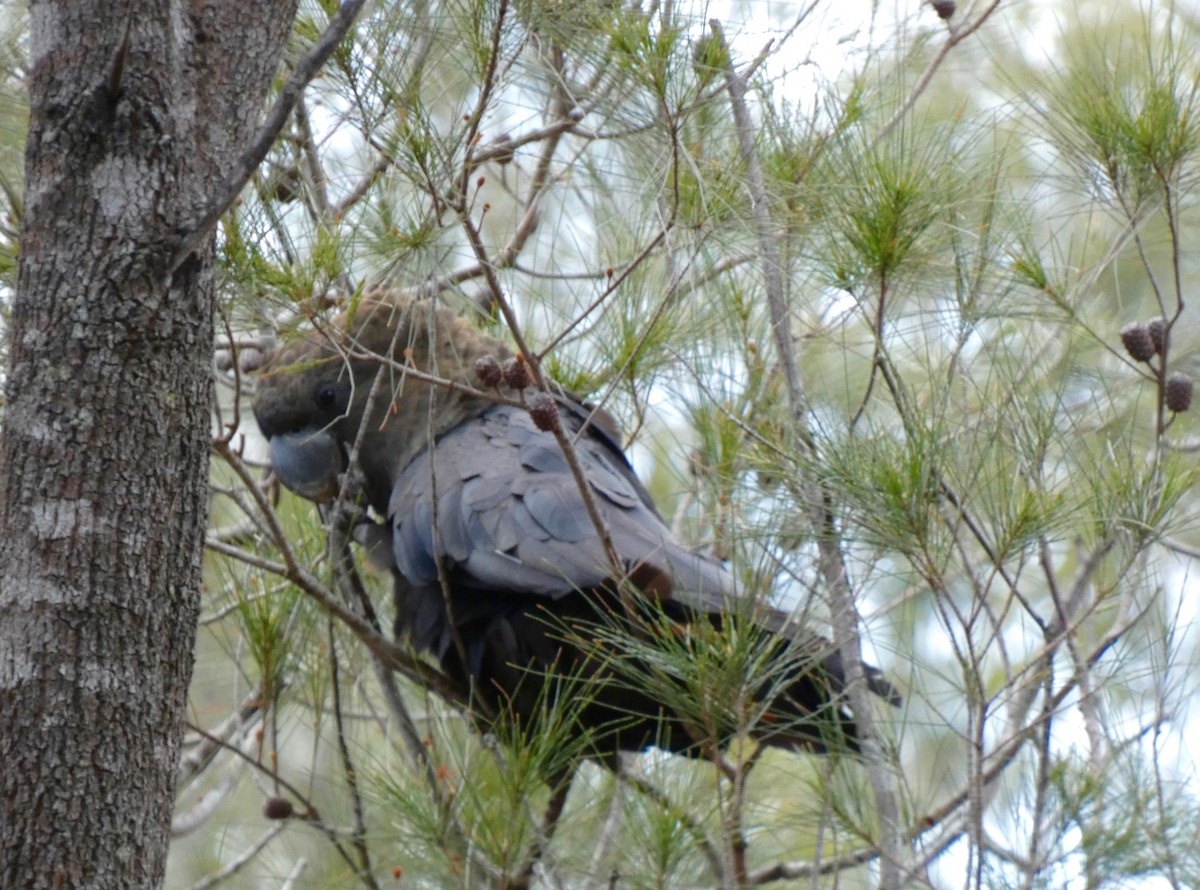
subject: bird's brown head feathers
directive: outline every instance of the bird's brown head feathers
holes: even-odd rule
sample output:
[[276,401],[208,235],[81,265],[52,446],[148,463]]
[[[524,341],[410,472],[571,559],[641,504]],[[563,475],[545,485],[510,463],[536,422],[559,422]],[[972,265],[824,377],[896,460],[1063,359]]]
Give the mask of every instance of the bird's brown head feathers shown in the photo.
[[366,295],[332,321],[270,355],[259,377],[253,409],[261,431],[270,441],[272,462],[285,485],[305,497],[321,501],[336,492],[335,482],[356,444],[369,498],[377,509],[384,509],[395,473],[439,435],[479,411],[488,401],[471,391],[479,389],[474,370],[477,359],[488,355],[501,362],[512,355],[506,345],[480,332],[465,319],[428,301],[406,300],[384,292]]

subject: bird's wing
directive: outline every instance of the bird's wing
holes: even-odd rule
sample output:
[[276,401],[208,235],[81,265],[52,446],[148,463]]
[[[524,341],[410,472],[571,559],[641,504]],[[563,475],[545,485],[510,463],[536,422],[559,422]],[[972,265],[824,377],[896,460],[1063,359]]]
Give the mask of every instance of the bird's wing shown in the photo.
[[[399,474],[389,508],[395,568],[413,589],[439,588],[443,577],[463,601],[460,609],[471,610],[470,592],[489,596],[558,598],[595,588],[618,575],[588,511],[575,478],[553,434],[537,428],[526,410],[498,405],[447,432]],[[608,440],[584,432],[573,445],[595,505],[609,533],[621,570],[661,597],[705,613],[721,609],[732,592],[732,582],[720,563],[687,550],[673,538],[623,457]],[[564,424],[570,430],[579,419],[564,413]],[[470,615],[457,614],[460,625]]]

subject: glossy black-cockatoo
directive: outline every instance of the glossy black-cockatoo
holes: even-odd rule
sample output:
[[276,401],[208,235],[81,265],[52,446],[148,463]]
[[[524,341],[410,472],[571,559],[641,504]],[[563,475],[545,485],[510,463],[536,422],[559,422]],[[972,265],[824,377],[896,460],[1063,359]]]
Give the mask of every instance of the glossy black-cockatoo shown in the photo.
[[[720,562],[687,549],[673,536],[630,466],[611,420],[564,393],[512,388],[526,368],[514,368],[513,350],[443,307],[384,295],[365,298],[331,325],[271,355],[258,380],[254,409],[276,475],[292,492],[318,502],[334,497],[351,458],[356,461],[364,498],[383,523],[365,528],[363,538],[382,554],[394,577],[396,638],[432,656],[477,707],[480,723],[504,714],[519,720],[534,718],[555,675],[573,677],[578,725],[594,730],[594,753],[602,756],[655,744],[673,751],[695,751],[714,730],[663,700],[663,672],[672,669],[652,656],[655,639],[665,637],[676,658],[694,641],[712,657],[724,632],[758,633],[778,668],[751,685],[740,718],[758,742],[822,752],[857,748],[854,722],[843,697],[844,666],[833,644],[774,609],[740,599],[731,576]],[[894,703],[895,693],[874,668],[865,668],[872,692]],[[570,467],[554,429],[570,440],[578,473]],[[637,645],[614,645],[613,627],[627,632]],[[715,729],[733,733],[740,719],[732,713],[724,726]],[[585,478],[592,508],[580,491],[579,477]]]

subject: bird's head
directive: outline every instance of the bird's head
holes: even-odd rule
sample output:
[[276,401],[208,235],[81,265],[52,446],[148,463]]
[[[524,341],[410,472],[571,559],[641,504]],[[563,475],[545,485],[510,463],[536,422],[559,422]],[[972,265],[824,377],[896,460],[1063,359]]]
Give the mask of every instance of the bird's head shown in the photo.
[[268,440],[272,465],[283,484],[300,496],[320,502],[336,495],[339,475],[346,470],[351,454],[356,452],[365,481],[365,492],[376,510],[385,511],[394,476],[435,437],[479,409],[483,399],[462,388],[475,389],[474,364],[483,354],[502,359],[510,353],[502,344],[471,327],[464,319],[427,301],[411,301],[384,294],[365,297],[331,322],[278,349],[268,358],[259,377],[253,408],[260,429]]

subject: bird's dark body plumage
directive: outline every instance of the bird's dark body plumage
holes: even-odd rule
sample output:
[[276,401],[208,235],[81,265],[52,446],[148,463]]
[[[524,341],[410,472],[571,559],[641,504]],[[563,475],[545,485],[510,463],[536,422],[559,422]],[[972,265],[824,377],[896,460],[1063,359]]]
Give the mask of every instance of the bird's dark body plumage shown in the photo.
[[[674,633],[685,636],[696,622],[721,630],[737,597],[731,577],[719,562],[688,550],[674,538],[626,460],[611,423],[563,393],[557,394],[558,414],[613,548],[607,551],[555,434],[540,428],[526,408],[475,395],[474,362],[483,355],[505,361],[509,350],[442,308],[386,299],[366,300],[329,337],[291,345],[273,357],[260,381],[254,409],[278,474],[289,488],[316,501],[331,496],[348,455],[356,453],[368,501],[387,523],[367,528],[365,536],[393,571],[397,634],[438,660],[444,671],[482,703],[481,714],[510,713],[520,719],[535,714],[549,673],[579,673],[585,679],[577,716],[582,726],[606,727],[596,743],[599,754],[659,744],[673,750],[689,750],[698,740],[678,716],[632,679],[644,666],[624,673],[572,641],[603,620],[645,635],[648,625],[633,620],[617,576],[643,593]],[[735,609],[767,635],[780,638],[787,682],[773,684],[755,735],[762,742],[822,751],[831,746],[855,748],[854,724],[839,697],[844,678],[840,657],[829,643],[771,608]],[[868,667],[874,692],[894,699],[891,688]],[[457,388],[405,373],[404,367],[458,384]],[[397,360],[389,364],[368,357],[371,352]]]

